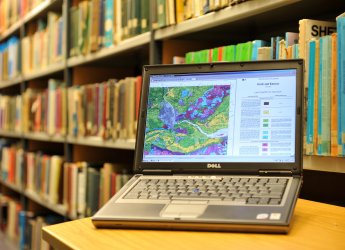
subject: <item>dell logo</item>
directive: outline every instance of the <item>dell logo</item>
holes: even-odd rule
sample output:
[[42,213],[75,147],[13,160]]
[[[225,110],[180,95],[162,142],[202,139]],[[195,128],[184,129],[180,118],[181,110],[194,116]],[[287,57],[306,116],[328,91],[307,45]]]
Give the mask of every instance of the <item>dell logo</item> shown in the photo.
[[221,168],[221,166],[218,162],[218,164],[214,164],[208,163],[207,166],[207,168]]

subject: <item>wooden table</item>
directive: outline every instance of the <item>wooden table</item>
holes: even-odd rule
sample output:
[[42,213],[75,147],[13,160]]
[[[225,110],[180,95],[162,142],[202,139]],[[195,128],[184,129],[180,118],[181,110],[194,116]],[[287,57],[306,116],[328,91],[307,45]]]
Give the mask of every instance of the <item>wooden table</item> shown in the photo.
[[146,250],[159,249],[163,250],[176,249],[180,250],[207,249],[213,250],[220,249],[298,249],[340,249],[345,250],[345,208],[299,199],[296,207],[291,231],[286,235],[243,233],[203,232],[171,231],[145,230],[96,229],[91,222],[91,218],[87,218],[49,226],[43,228],[43,238],[56,249],[99,249],[103,250],[108,249],[119,249],[123,250],[130,249]]

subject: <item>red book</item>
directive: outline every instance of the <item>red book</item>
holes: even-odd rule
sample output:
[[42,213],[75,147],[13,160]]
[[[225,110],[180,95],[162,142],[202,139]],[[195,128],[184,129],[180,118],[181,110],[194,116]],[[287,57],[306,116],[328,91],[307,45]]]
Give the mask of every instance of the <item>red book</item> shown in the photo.
[[16,148],[12,147],[8,149],[9,157],[9,166],[8,177],[8,181],[12,183],[15,183],[16,167],[16,161],[15,157],[16,153]]
[[102,85],[103,89],[103,117],[102,126],[103,130],[102,133],[104,134],[100,135],[104,138],[105,138],[105,133],[107,126],[107,124],[106,124],[109,111],[108,100],[108,85],[109,84],[105,83]]

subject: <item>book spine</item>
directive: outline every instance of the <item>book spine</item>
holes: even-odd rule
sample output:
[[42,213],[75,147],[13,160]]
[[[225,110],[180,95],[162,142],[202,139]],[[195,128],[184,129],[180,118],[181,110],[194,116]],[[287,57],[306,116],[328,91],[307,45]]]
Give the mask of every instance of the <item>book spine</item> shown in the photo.
[[314,83],[315,79],[314,80],[315,70],[315,41],[311,41],[308,43],[309,51],[309,73],[308,82],[309,80],[308,87],[309,85],[308,92],[307,112],[306,137],[306,154],[313,154],[313,142],[314,136],[313,134],[314,130],[313,125],[314,127],[314,91],[315,91],[314,87]]
[[342,17],[338,17],[336,21],[337,25],[338,36],[337,40],[338,44],[337,63],[338,75],[338,129],[339,130],[338,135],[338,142],[339,146],[338,151],[338,155],[343,156],[345,155],[345,37],[345,16],[340,16]]

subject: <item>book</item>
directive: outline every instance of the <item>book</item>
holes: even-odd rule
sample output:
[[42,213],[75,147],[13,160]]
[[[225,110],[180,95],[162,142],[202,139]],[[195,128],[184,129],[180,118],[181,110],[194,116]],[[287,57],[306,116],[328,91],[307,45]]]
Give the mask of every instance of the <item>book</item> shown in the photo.
[[100,177],[100,173],[98,169],[99,168],[92,167],[88,167],[87,170],[87,188],[86,209],[86,216],[91,216],[98,210],[99,206],[99,197]]
[[259,48],[267,46],[269,44],[265,41],[261,40],[255,40],[251,43],[253,43],[252,51],[252,55],[251,60],[258,60],[258,58]]
[[105,47],[109,47],[113,45],[114,29],[114,0],[105,0],[104,25],[104,45]]
[[330,81],[331,87],[331,141],[331,148],[330,152],[331,156],[338,156],[338,113],[338,86],[337,79],[338,75],[337,66],[337,33],[333,33],[331,36],[331,83]]
[[261,47],[259,48],[258,49],[257,56],[257,60],[270,60],[271,58],[271,52],[272,48],[270,47]]
[[337,30],[338,33],[337,38],[337,44],[338,48],[337,53],[337,59],[338,81],[337,79],[338,87],[338,146],[338,156],[345,156],[345,37],[345,12],[336,18]]
[[224,46],[223,49],[223,53],[222,60],[228,62],[234,62],[236,57],[236,49],[235,45],[227,45],[229,46]]
[[308,84],[309,88],[308,90],[307,113],[306,134],[306,154],[310,155],[314,154],[314,116],[315,118],[314,110],[315,82],[315,59],[316,47],[316,43],[315,38],[308,43],[308,44],[307,48],[309,52],[309,75],[308,79],[309,83]]
[[[92,0],[91,5],[92,3],[91,14],[91,24],[90,43],[90,51],[93,52],[97,51],[99,48],[99,43],[98,41],[100,33],[99,26],[100,28],[100,24],[101,18],[100,20],[101,10],[100,5],[102,1],[103,0]],[[73,36],[72,33],[71,36]]]
[[331,94],[331,36],[325,36],[320,38],[320,49],[319,84],[319,89],[318,118],[318,155],[330,155],[330,149],[331,137],[330,139],[331,104],[330,100]]
[[61,156],[53,155],[51,158],[50,170],[49,187],[49,200],[52,204],[56,204],[60,203],[60,199],[62,199],[61,193],[62,189],[61,184],[62,178],[62,170],[61,172],[63,160]]
[[176,23],[180,23],[184,21],[184,0],[176,0],[175,2],[176,8],[175,6],[176,18]]

